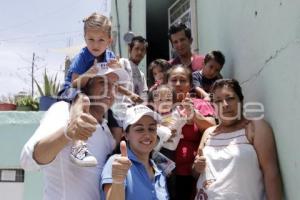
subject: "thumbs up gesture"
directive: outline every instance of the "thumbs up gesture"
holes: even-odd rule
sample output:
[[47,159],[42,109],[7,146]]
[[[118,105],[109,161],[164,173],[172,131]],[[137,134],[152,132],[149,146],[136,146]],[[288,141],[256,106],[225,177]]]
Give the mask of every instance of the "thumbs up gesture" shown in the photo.
[[91,137],[93,132],[95,132],[97,124],[98,124],[97,120],[89,113],[90,105],[90,101],[88,97],[83,94],[79,94],[77,98],[73,104],[71,105],[70,112],[70,120],[65,133],[68,137],[73,139],[74,140],[86,140],[90,137]]
[[121,141],[120,144],[121,155],[117,156],[113,162],[112,165],[112,175],[113,183],[116,184],[123,184],[126,178],[128,171],[131,166],[132,163],[131,162],[128,158],[126,143],[125,141]]
[[202,149],[200,149],[199,147],[198,152],[195,158],[194,163],[194,170],[199,173],[201,173],[205,170],[206,164],[206,158],[204,157]]

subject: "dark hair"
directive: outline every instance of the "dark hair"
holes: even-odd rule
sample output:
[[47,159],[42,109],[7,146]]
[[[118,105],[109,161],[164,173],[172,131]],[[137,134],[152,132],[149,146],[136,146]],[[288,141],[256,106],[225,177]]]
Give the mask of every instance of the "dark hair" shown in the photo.
[[130,126],[131,126],[133,125],[128,125],[124,132],[127,133],[129,133]]
[[92,87],[90,86],[92,86],[94,82],[98,77],[93,77],[95,78],[90,77],[86,84],[82,89],[81,87],[81,92],[87,95],[87,96],[91,95],[91,91]]
[[129,44],[130,51],[131,51],[135,44],[135,42],[143,43],[144,44],[146,49],[148,48],[148,43],[146,39],[141,36],[135,36],[135,38],[134,36]]
[[211,51],[205,55],[204,62],[204,64],[207,64],[210,60],[214,60],[221,65],[222,68],[225,62],[225,58],[221,51],[217,50],[214,51]]
[[186,73],[187,77],[188,78],[190,83],[190,87],[192,87],[193,83],[192,76],[192,71],[188,68],[183,66],[185,65],[181,64],[178,64],[176,65],[175,65],[168,70],[166,74],[164,82],[167,83],[168,83],[168,81],[170,77],[171,74],[175,69],[180,68],[184,69],[185,73]]
[[171,68],[171,64],[166,60],[162,59],[157,59],[153,61],[149,64],[148,70],[149,80],[149,82],[152,84],[154,84],[155,80],[154,81],[153,70],[156,66],[160,66],[162,70],[162,72],[166,72],[167,70]]
[[241,86],[240,86],[238,81],[234,79],[220,79],[218,80],[213,84],[211,89],[212,93],[214,93],[216,89],[220,88],[224,88],[222,87],[226,86],[232,89],[236,94],[241,102],[243,102],[244,98],[242,91]]
[[178,23],[173,25],[169,28],[168,35],[169,39],[172,44],[171,38],[171,34],[172,35],[183,30],[185,34],[188,39],[192,39],[191,33],[191,29],[186,26],[186,25],[182,23]]
[[[93,86],[95,83],[95,81],[101,78],[102,79],[106,79],[102,76],[98,76],[92,77],[90,76],[88,81],[87,82],[85,86],[80,89],[82,93],[86,94],[89,98],[91,102],[96,98],[90,95],[94,94],[93,93]],[[87,76],[89,76],[88,74]]]

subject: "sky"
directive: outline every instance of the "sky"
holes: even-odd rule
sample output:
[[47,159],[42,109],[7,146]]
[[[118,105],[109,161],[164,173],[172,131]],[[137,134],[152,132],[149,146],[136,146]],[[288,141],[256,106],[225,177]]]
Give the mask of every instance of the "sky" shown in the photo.
[[[34,76],[37,81],[42,83],[42,76],[45,70],[52,75],[58,74],[60,82],[63,83],[63,74],[65,58],[69,52],[68,49],[79,49],[84,45],[83,32],[83,24],[82,20],[93,12],[100,12],[108,16],[110,8],[109,0],[53,0],[49,1],[31,0],[21,1],[23,0],[0,0],[0,84],[0,100],[5,96],[11,96],[21,92],[26,92],[31,94],[31,69],[33,57],[33,53],[35,53],[34,72]],[[35,94],[38,94],[37,89],[34,89]]]

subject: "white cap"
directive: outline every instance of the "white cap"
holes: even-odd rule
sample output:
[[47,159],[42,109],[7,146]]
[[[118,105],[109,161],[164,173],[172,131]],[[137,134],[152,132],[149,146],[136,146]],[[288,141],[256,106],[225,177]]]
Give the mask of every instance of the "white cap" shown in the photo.
[[113,68],[108,66],[107,63],[103,62],[101,63],[97,63],[98,71],[98,72],[96,76],[104,76],[109,74],[112,73],[116,74],[118,77],[118,82],[125,82],[129,80],[129,76],[126,70],[125,70],[121,67],[115,67]]
[[123,130],[125,131],[128,126],[133,124],[135,123],[145,115],[150,116],[158,123],[160,123],[161,119],[161,116],[157,113],[146,106],[144,105],[136,105],[138,106],[131,107],[127,109],[125,118],[123,124]]

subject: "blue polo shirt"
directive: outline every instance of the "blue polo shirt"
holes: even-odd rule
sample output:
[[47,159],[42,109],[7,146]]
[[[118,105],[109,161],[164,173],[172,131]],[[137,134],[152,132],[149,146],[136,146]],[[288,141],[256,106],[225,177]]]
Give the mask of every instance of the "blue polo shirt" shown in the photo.
[[[159,170],[153,160],[150,160],[153,166],[155,172],[153,181],[151,180],[144,166],[130,149],[131,148],[127,148],[128,156],[132,163],[132,165],[129,170],[124,184],[125,190],[125,200],[165,200],[169,199],[166,183],[166,179],[161,170]],[[107,161],[102,172],[101,180],[100,184],[101,188],[102,197],[104,197],[103,184],[112,184],[112,163],[117,155],[113,155]]]
[[[94,61],[96,57],[91,54],[87,48],[88,47],[86,47],[82,49],[79,54],[76,55],[74,59],[73,59],[69,69],[67,75],[65,79],[64,87],[65,89],[70,87],[73,73],[82,74],[89,70],[94,63]],[[100,62],[107,62],[111,59],[116,57],[115,56],[113,52],[109,50],[106,50],[102,55],[104,54],[104,56],[100,56],[101,59],[97,61]]]

